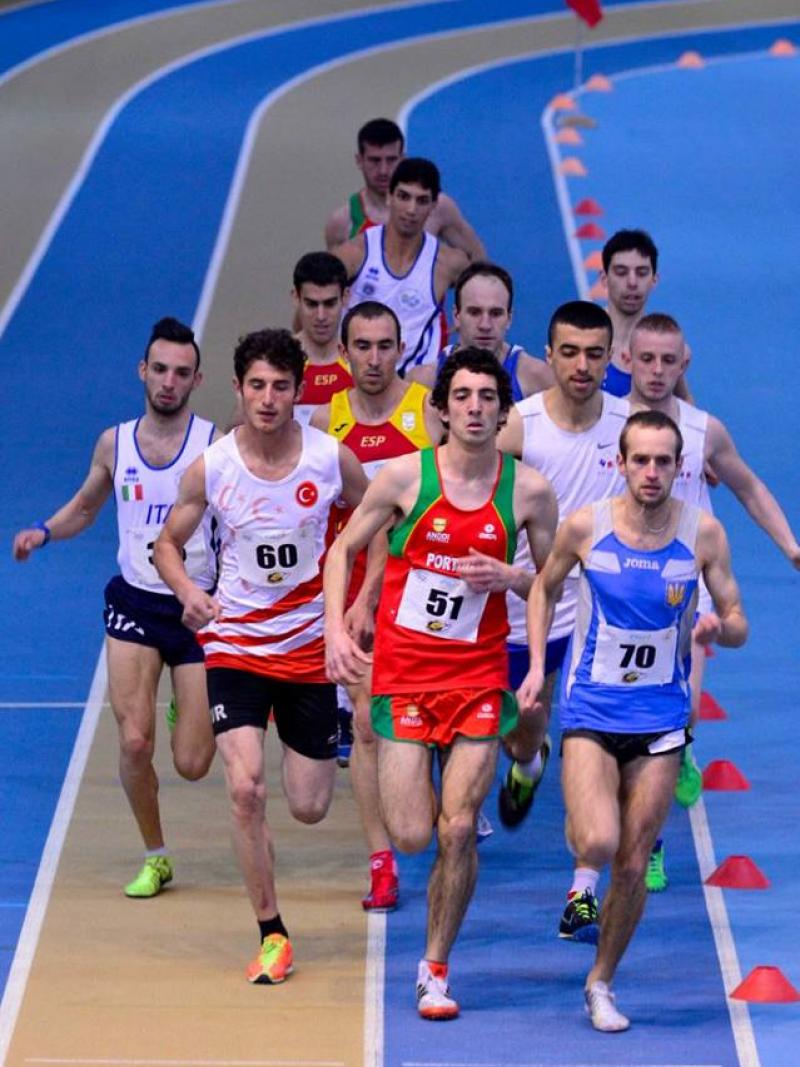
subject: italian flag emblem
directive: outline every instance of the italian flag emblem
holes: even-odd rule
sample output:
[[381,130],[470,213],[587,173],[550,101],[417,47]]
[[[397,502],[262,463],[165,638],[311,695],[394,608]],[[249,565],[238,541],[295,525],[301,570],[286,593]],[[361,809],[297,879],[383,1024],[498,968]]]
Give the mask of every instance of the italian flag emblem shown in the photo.
[[142,485],[138,483],[132,486],[126,485],[122,486],[122,497],[124,501],[129,501],[134,500],[139,501],[143,500],[143,489]]

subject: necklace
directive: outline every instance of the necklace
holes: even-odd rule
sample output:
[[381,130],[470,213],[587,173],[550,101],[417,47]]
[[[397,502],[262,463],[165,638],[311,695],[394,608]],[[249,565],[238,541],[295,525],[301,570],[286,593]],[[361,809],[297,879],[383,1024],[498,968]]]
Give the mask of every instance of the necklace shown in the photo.
[[661,534],[666,530],[670,523],[672,517],[668,510],[667,518],[661,527],[653,527],[647,524],[646,513],[643,508],[643,515],[644,525],[647,532],[653,534]]

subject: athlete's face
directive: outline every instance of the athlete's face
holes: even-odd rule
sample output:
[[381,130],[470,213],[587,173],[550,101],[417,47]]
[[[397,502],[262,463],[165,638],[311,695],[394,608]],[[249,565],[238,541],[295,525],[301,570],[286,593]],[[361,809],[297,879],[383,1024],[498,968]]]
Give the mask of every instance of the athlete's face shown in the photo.
[[687,364],[685,345],[682,334],[678,332],[658,333],[647,330],[635,329],[632,335],[630,349],[631,371],[636,390],[643,399],[649,402],[656,402],[672,396],[677,383]]
[[193,346],[160,339],[153,342],[148,351],[148,359],[139,363],[139,378],[144,383],[147,402],[150,408],[161,416],[178,415],[185,407],[193,390],[202,381],[202,374],[196,369],[197,359]]
[[242,397],[242,410],[244,422],[256,431],[269,434],[280,429],[293,418],[293,407],[299,393],[293,375],[288,371],[277,368],[265,360],[255,360],[248,368],[241,384],[234,378],[235,391]]
[[476,275],[462,287],[460,295],[460,309],[455,310],[454,321],[459,334],[460,343],[463,347],[474,346],[487,349],[500,357],[511,318],[509,307],[509,294],[504,284],[497,277]]
[[307,282],[301,285],[300,291],[294,290],[292,294],[299,320],[301,331],[318,345],[323,346],[330,344],[336,337],[340,319],[346,296],[336,284],[322,286]]
[[611,259],[608,271],[605,276],[608,292],[609,302],[621,315],[636,316],[641,313],[651,292],[657,281],[657,276],[654,272],[649,258],[634,250],[616,253]]
[[400,182],[389,196],[390,221],[396,231],[403,237],[409,238],[421,234],[435,204],[432,193],[417,183]]
[[394,320],[387,314],[374,319],[368,319],[357,316],[350,320],[348,330],[348,342],[342,353],[349,361],[355,388],[370,396],[382,394],[392,383],[395,377],[397,363],[403,351],[404,345],[398,345]]
[[674,432],[667,427],[661,428],[634,426],[627,433],[627,458],[618,457],[618,467],[634,500],[646,510],[655,509],[669,497],[674,480],[680,467],[680,461],[676,459],[676,438]]
[[604,328],[584,329],[558,322],[554,328],[552,347],[547,348],[547,360],[553,370],[557,387],[573,402],[580,403],[588,401],[600,388],[610,357],[610,340],[608,330]]
[[483,446],[488,441],[494,442],[501,422],[497,382],[492,375],[473,372],[462,368],[457,371],[451,381],[448,396],[447,410],[443,413],[449,422],[449,436],[469,446]]
[[378,197],[385,197],[388,193],[390,178],[403,154],[400,141],[379,147],[366,143],[363,153],[357,153],[355,158],[357,167],[363,175],[365,186]]

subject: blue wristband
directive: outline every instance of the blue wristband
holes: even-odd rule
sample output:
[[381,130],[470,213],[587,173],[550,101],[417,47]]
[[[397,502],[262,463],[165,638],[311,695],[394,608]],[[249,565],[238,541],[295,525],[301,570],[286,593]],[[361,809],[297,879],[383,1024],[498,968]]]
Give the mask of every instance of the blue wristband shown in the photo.
[[34,523],[32,528],[41,530],[44,534],[44,539],[40,547],[43,547],[47,545],[51,539],[51,533],[50,529],[44,521],[39,521]]

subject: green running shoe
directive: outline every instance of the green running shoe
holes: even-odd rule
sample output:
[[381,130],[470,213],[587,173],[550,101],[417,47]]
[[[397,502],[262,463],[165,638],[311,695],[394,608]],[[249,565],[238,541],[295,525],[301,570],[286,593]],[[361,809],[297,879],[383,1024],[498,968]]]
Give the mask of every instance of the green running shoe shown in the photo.
[[541,767],[535,779],[530,779],[521,773],[517,761],[513,762],[500,789],[498,797],[498,814],[503,825],[507,828],[515,828],[525,819],[533,803],[535,794],[544,775],[551,751],[551,738],[546,736],[540,749],[541,759]]
[[165,714],[165,718],[166,724],[170,733],[173,733],[177,723],[178,713],[175,697],[173,696],[168,705]]
[[156,896],[166,884],[172,880],[174,871],[171,857],[158,855],[147,857],[141,869],[135,878],[124,889],[125,895],[132,898],[150,898]]
[[666,890],[668,883],[668,879],[665,867],[665,854],[663,841],[658,839],[650,855],[645,876],[645,884],[648,892],[660,892]]
[[694,758],[691,747],[687,745],[683,751],[681,762],[675,788],[675,798],[680,805],[686,808],[693,806],[702,794],[703,786],[702,774]]

